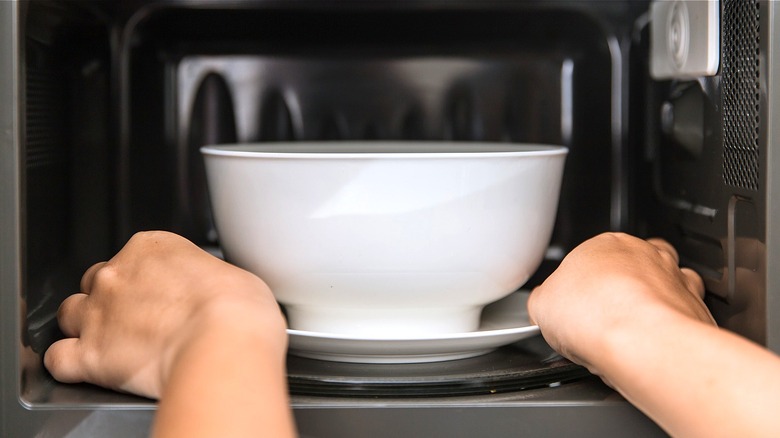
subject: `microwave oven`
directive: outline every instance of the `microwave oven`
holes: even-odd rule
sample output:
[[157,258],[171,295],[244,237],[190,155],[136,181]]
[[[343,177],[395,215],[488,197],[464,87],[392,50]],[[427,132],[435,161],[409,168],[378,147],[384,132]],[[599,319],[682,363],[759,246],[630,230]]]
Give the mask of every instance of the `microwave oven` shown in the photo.
[[[92,263],[110,258],[135,231],[161,228],[182,234],[208,250],[219,250],[218,236],[212,230],[199,147],[210,143],[321,140],[440,140],[562,144],[569,149],[554,232],[545,260],[526,288],[539,283],[573,247],[589,237],[610,229],[666,238],[678,247],[682,263],[697,270],[705,280],[708,305],[720,325],[780,352],[780,203],[780,50],[780,3],[761,0],[680,1],[488,0],[327,1],[323,0],[191,0],[51,1],[0,1],[0,370],[1,436],[145,436],[156,409],[153,401],[86,385],[59,385],[42,368],[42,352],[59,336],[54,313],[64,297],[76,291],[81,273]],[[290,356],[288,362],[293,409],[301,436],[422,436],[609,435],[664,436],[663,431],[598,379],[553,353],[539,336],[475,358],[424,365],[339,364]]]

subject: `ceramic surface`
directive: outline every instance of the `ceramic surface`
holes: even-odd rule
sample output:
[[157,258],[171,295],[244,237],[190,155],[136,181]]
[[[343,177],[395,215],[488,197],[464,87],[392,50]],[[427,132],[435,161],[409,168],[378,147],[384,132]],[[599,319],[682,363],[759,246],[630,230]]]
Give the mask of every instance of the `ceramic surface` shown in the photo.
[[288,311],[289,325],[296,330],[388,338],[470,332],[478,329],[482,307],[519,289],[538,267],[547,248],[555,218],[566,151],[563,147],[498,143],[414,142],[326,142],[318,143],[271,143],[248,145],[229,145],[203,148],[212,206],[220,243],[227,259],[261,276]]
[[539,327],[529,323],[526,307],[528,292],[516,292],[497,302],[489,305],[483,311],[479,328],[473,332],[445,334],[427,337],[414,337],[391,339],[303,331],[289,329],[289,351],[293,354],[317,359],[344,362],[375,363],[407,363],[443,361],[471,357],[487,353],[501,346],[522,340],[539,334]]

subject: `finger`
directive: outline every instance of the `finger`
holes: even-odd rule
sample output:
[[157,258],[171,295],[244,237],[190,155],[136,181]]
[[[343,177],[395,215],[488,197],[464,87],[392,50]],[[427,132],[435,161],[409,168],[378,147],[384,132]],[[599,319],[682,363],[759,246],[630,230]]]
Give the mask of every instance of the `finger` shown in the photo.
[[679,255],[674,246],[665,240],[658,238],[651,238],[646,241],[654,246],[659,252],[665,253],[672,257],[676,264],[680,263],[679,262]]
[[85,303],[85,300],[89,296],[82,293],[76,293],[66,298],[61,304],[57,313],[57,319],[61,330],[65,336],[73,338],[80,336]]
[[708,321],[716,326],[718,325],[712,314],[704,303],[703,301],[706,291],[703,279],[693,270],[689,268],[680,268],[688,284],[688,290],[692,293],[696,295],[699,300],[699,318],[703,321]]
[[86,294],[89,294],[92,289],[92,287],[96,273],[105,266],[107,262],[98,262],[86,270],[81,279],[80,285],[81,291]]
[[544,311],[545,303],[548,299],[550,295],[544,296],[546,286],[546,282],[534,288],[530,294],[526,303],[526,311],[531,325],[539,325],[540,319],[544,319]]
[[535,293],[539,290],[539,286],[538,288],[533,289],[526,303],[526,312],[528,316],[530,325],[536,325],[535,319],[533,315],[536,310],[535,303],[536,299],[535,298]]
[[56,380],[65,383],[77,383],[85,381],[85,375],[81,366],[80,353],[80,344],[78,338],[67,338],[56,342],[49,347],[44,355],[44,365]]
[[682,272],[685,278],[688,285],[688,289],[695,294],[701,299],[703,299],[705,295],[705,286],[702,278],[693,270],[689,268],[681,268],[681,272]]

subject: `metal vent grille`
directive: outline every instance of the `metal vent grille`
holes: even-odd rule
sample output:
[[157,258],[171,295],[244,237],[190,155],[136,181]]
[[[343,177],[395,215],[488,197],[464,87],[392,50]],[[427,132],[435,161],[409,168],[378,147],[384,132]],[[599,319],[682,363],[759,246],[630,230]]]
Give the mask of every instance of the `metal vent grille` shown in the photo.
[[724,141],[723,164],[723,181],[728,185],[756,191],[759,184],[759,151],[758,147],[759,111],[759,5],[757,0],[724,0],[722,12],[723,39],[722,64],[723,118],[723,137]]
[[49,168],[63,165],[66,160],[63,144],[67,115],[64,105],[65,94],[63,72],[56,61],[53,50],[29,38],[26,45],[26,62],[25,66],[26,80],[25,100],[26,108],[26,164],[28,168]]

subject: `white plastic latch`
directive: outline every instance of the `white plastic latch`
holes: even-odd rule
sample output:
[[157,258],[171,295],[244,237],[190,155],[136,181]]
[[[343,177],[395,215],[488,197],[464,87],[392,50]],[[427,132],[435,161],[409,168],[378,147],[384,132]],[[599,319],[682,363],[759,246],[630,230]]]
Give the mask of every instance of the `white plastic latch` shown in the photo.
[[655,79],[682,79],[716,75],[718,71],[720,56],[720,6],[718,0],[654,0],[651,6],[650,74]]

